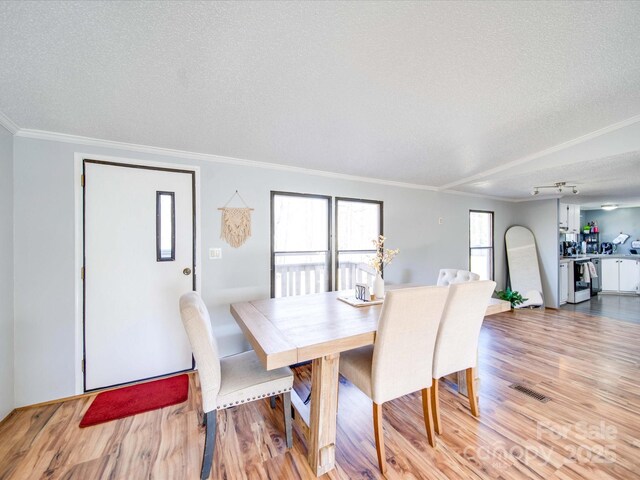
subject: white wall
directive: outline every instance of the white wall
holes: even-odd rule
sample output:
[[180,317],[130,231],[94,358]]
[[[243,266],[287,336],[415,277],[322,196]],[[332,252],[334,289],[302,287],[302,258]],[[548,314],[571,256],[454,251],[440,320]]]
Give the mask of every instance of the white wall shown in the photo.
[[0,421],[14,408],[14,351],[13,344],[14,334],[13,311],[14,298],[13,277],[13,136],[1,126],[0,129]]
[[533,232],[536,242],[545,306],[558,309],[559,303],[558,278],[559,262],[558,225],[558,199],[550,199],[518,203],[515,207],[516,220],[515,225],[525,226]]
[[[269,297],[270,287],[269,203],[271,190],[290,191],[382,200],[384,204],[384,230],[389,248],[400,248],[400,255],[384,273],[388,283],[412,282],[435,283],[438,270],[443,267],[468,268],[468,209],[495,210],[496,278],[500,288],[504,287],[504,230],[513,223],[513,204],[485,199],[268,169],[159,156],[127,151],[16,137],[15,142],[15,361],[22,373],[16,376],[15,392],[17,405],[25,405],[75,394],[75,362],[74,281],[77,274],[74,267],[74,180],[74,152],[80,152],[199,166],[201,170],[201,195],[202,295],[211,312],[213,324],[224,354],[234,353],[248,347],[229,312],[229,303]],[[233,249],[220,240],[220,214],[217,209],[227,201],[236,188],[253,209],[253,236],[240,249]],[[207,260],[209,247],[223,247],[222,260]],[[438,217],[444,217],[444,225],[438,225]]]

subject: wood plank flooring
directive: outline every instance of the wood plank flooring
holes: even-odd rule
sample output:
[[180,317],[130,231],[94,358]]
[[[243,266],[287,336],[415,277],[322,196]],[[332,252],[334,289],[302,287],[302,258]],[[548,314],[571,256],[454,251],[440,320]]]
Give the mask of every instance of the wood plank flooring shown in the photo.
[[[467,400],[459,397],[448,383],[440,383],[440,393],[443,434],[437,437],[437,448],[429,447],[423,421],[420,395],[414,394],[383,405],[383,423],[389,479],[625,479],[640,478],[640,324],[564,310],[510,312],[486,318],[481,335],[480,358],[480,419],[471,417]],[[0,424],[0,479],[198,479],[205,431],[198,424],[201,417],[197,375],[191,375],[189,400],[183,404],[84,429],[77,426],[92,397],[18,411]],[[306,462],[306,443],[294,433],[294,449],[285,449],[281,400],[273,411],[265,399],[218,413],[218,433],[212,478],[219,479],[314,479]],[[377,466],[370,400],[341,377],[336,452],[337,468],[320,478],[327,479],[383,479]],[[296,389],[303,399],[308,392],[310,373],[308,366],[296,369]],[[509,387],[515,381],[552,398],[543,404]]]
[[640,295],[628,295],[598,294],[587,301],[576,304],[565,304],[560,308],[563,310],[579,312],[595,316],[602,316],[636,323],[640,323]]

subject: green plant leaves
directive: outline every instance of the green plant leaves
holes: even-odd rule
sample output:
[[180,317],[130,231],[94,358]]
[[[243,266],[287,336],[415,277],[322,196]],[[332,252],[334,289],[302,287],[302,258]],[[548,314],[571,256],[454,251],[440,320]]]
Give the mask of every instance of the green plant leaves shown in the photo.
[[503,291],[496,291],[497,297],[502,300],[509,301],[512,308],[523,303],[529,299],[527,298],[523,298],[521,294],[517,291],[513,291],[508,287]]

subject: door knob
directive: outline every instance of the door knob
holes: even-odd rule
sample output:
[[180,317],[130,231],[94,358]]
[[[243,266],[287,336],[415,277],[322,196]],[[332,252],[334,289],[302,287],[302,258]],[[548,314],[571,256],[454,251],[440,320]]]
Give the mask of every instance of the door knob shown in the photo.
[[187,276],[191,274],[191,269],[187,267],[183,270],[183,274]]

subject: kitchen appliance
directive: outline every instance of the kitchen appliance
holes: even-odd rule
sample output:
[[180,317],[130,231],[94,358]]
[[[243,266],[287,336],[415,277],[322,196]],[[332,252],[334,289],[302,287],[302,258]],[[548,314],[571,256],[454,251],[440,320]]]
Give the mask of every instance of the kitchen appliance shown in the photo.
[[609,255],[613,254],[614,250],[614,245],[610,242],[602,242],[600,245],[600,254]]
[[591,283],[584,280],[584,269],[588,268],[587,264],[591,259],[583,259],[581,260],[572,260],[569,264],[569,286],[568,303],[574,304],[589,300],[591,296]]
[[601,282],[602,271],[600,259],[596,258],[592,258],[591,261],[594,265],[596,269],[597,277],[591,277],[591,297],[595,296],[602,291]]
[[561,250],[562,256],[566,257],[570,257],[575,255],[577,252],[576,242],[568,241],[565,241],[561,242]]

